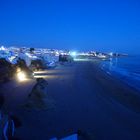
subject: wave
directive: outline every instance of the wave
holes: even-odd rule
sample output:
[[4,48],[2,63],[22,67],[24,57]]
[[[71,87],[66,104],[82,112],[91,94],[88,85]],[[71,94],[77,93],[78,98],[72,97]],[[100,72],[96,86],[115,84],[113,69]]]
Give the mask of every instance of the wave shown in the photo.
[[107,74],[114,76],[120,79],[132,87],[140,91],[140,71],[136,68],[140,66],[139,65],[135,65],[135,67],[131,65],[129,67],[129,60],[127,63],[127,68],[124,66],[123,68],[123,62],[122,65],[120,60],[119,63],[121,64],[117,65],[116,64],[116,59],[115,61],[113,60],[112,60],[108,62],[104,62],[101,64],[101,68],[106,71]]

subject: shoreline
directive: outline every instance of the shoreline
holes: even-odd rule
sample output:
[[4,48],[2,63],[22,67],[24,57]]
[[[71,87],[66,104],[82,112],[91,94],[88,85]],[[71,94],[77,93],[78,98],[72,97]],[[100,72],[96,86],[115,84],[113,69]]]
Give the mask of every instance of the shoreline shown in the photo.
[[121,60],[117,60],[120,61],[117,65],[116,62],[116,60],[114,60],[110,62],[106,61],[108,62],[100,62],[102,63],[101,65],[101,69],[105,71],[108,74],[120,80],[125,83],[129,86],[133,88],[139,92],[140,92],[140,74],[135,72],[136,71],[128,71],[130,70],[119,66],[116,66],[122,63],[121,62]]
[[95,139],[99,140],[102,139],[115,139],[116,137],[121,140],[127,139],[129,138],[128,134],[131,134],[131,138],[135,139],[140,136],[138,129],[140,129],[140,118],[139,120],[140,112],[140,98],[134,90],[126,85],[115,78],[109,75],[99,67],[101,60],[95,60],[91,61],[83,61],[75,62],[70,65],[60,65],[52,70],[48,70],[48,74],[49,78],[46,78],[49,84],[47,89],[48,105],[48,109],[44,110],[26,109],[21,106],[21,105],[26,103],[29,92],[35,83],[35,81],[28,81],[28,83],[21,84],[17,85],[12,83],[7,83],[5,86],[9,85],[9,89],[5,90],[4,92],[6,99],[6,103],[7,107],[10,107],[10,111],[18,117],[22,121],[22,126],[16,130],[16,136],[21,139],[32,139],[36,140],[41,139],[49,139],[55,137],[62,138],[76,132],[80,129],[81,131],[88,132],[95,136]]
[[106,94],[108,90],[108,94],[114,99],[115,99],[125,106],[134,110],[138,113],[140,113],[140,97],[139,90],[131,86],[124,81],[120,78],[112,74],[111,75],[107,73],[108,72],[102,69],[101,70],[100,64],[102,60],[98,60],[100,61],[98,63],[94,63],[92,67],[93,67],[94,71],[95,74],[96,72],[96,77],[94,74],[93,78],[94,80],[95,78],[99,85],[103,85],[102,86],[106,92]]

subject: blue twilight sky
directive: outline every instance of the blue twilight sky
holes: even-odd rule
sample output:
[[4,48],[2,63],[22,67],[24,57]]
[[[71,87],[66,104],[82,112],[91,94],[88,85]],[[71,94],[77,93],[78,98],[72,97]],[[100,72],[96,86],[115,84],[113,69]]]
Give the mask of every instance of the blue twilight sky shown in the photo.
[[88,50],[110,51],[127,52],[135,52],[140,53],[140,4],[139,0],[76,0],[0,0],[0,45],[4,45],[9,46],[13,45],[33,47],[37,47],[56,48],[65,49]]

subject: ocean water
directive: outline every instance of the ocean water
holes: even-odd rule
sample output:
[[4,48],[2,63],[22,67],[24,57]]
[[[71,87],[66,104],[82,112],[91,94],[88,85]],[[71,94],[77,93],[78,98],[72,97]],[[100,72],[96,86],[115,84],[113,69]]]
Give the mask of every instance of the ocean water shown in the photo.
[[127,83],[127,84],[140,91],[140,55],[136,55],[138,56],[131,56],[116,58],[110,58],[110,60],[106,61],[103,62],[101,66],[102,69],[104,70],[110,75],[116,76],[116,77],[121,79],[123,81]]

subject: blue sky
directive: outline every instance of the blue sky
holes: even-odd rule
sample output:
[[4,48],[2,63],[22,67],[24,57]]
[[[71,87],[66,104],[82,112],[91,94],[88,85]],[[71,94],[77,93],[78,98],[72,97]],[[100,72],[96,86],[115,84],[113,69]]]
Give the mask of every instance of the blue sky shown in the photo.
[[33,47],[58,48],[66,49],[87,50],[112,51],[123,52],[140,52],[140,2],[137,0],[99,0],[93,1],[83,0],[40,0],[0,0],[0,44],[6,45],[8,46],[13,45]]

